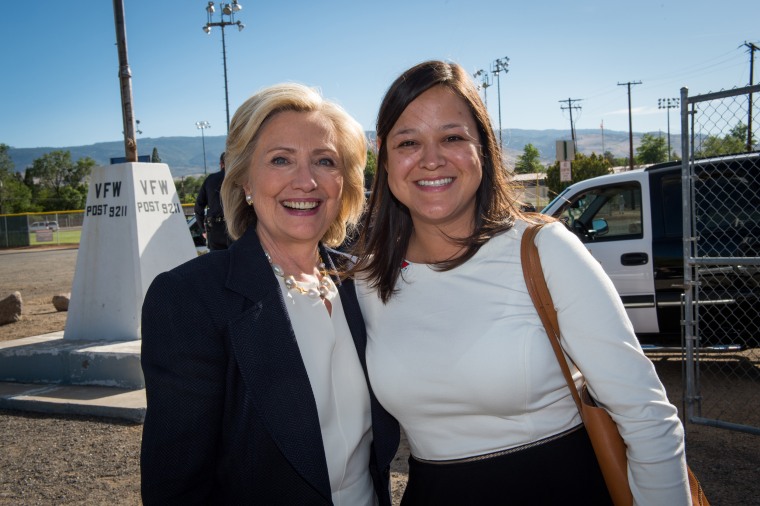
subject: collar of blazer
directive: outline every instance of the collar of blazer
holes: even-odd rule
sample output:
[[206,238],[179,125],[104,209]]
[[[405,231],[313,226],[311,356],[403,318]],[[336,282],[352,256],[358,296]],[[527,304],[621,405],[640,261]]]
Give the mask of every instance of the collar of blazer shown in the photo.
[[[225,287],[251,300],[251,305],[229,321],[228,328],[233,352],[257,415],[261,418],[273,441],[298,473],[327,499],[331,501],[331,491],[316,403],[279,285],[253,227],[229,247],[230,262]],[[344,304],[347,320],[355,342],[359,339],[366,340],[360,312],[352,309],[355,304]],[[320,244],[320,251],[328,269],[334,265],[331,254]],[[352,292],[346,292],[347,286],[335,280],[343,301]]]
[[[230,265],[225,284],[227,288],[243,295],[252,300],[259,300],[272,290],[278,287],[275,276],[269,263],[266,259],[263,248],[253,226],[249,228],[242,236],[229,247],[230,259]],[[343,254],[327,248],[319,243],[319,252],[329,272],[335,270],[334,256]],[[338,277],[332,276],[333,281],[340,290],[341,282]]]

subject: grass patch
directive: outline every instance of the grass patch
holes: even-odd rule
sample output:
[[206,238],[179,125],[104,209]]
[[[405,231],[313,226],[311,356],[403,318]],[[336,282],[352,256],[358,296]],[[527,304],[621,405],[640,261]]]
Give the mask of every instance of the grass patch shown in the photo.
[[79,244],[81,237],[81,229],[73,230],[66,230],[60,229],[57,231],[52,231],[46,234],[45,231],[39,232],[30,232],[30,245],[34,246],[41,245],[75,244]]

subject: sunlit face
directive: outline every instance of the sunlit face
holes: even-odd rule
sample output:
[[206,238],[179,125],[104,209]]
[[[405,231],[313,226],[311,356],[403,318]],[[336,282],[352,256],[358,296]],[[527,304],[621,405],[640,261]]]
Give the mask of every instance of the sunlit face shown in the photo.
[[471,233],[474,221],[475,195],[482,179],[481,147],[475,120],[464,100],[443,86],[436,86],[423,93],[408,105],[391,130],[386,140],[388,159],[387,167],[389,187],[397,199],[409,209],[415,228],[432,225],[438,227],[446,233],[461,236]]
[[343,163],[338,151],[336,131],[331,122],[320,113],[285,111],[270,117],[260,131],[249,165],[247,183],[243,185],[245,192],[253,196],[253,204],[257,217],[257,232],[263,244],[271,249],[286,248],[297,245],[315,246],[338,215],[343,185]]

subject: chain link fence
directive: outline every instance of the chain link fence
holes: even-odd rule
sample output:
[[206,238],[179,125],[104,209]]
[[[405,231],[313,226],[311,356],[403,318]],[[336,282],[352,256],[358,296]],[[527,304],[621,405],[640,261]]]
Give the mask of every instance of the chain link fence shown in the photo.
[[546,173],[536,173],[534,174],[516,174],[512,176],[512,184],[517,200],[521,203],[523,210],[530,211],[539,211],[548,204],[551,200],[548,195],[548,190],[545,183]]
[[64,212],[31,213],[0,215],[0,248],[10,248],[49,245],[62,245],[79,244],[80,240],[83,220],[83,211],[68,211]]
[[683,194],[689,196],[683,203],[685,289],[683,311],[683,330],[685,361],[685,411],[690,422],[760,434],[760,156],[756,135],[760,127],[760,85],[745,88],[691,97],[685,88],[681,90],[681,105],[682,137],[684,160],[682,167]]
[[[74,211],[12,214],[0,215],[0,248],[16,248],[34,246],[78,245],[80,242],[84,213],[81,209]],[[183,212],[188,219],[194,215],[193,204],[182,204]],[[196,235],[201,232],[196,231]]]

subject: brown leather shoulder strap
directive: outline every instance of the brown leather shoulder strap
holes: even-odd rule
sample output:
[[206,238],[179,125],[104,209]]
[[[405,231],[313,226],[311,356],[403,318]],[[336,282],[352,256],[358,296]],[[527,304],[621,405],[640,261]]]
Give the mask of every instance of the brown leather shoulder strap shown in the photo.
[[582,417],[581,400],[560,344],[560,333],[557,314],[543,272],[538,251],[535,242],[535,237],[546,223],[539,224],[529,224],[523,235],[521,245],[521,262],[527,288],[536,309],[545,329],[563,374],[570,389],[579,412]]

